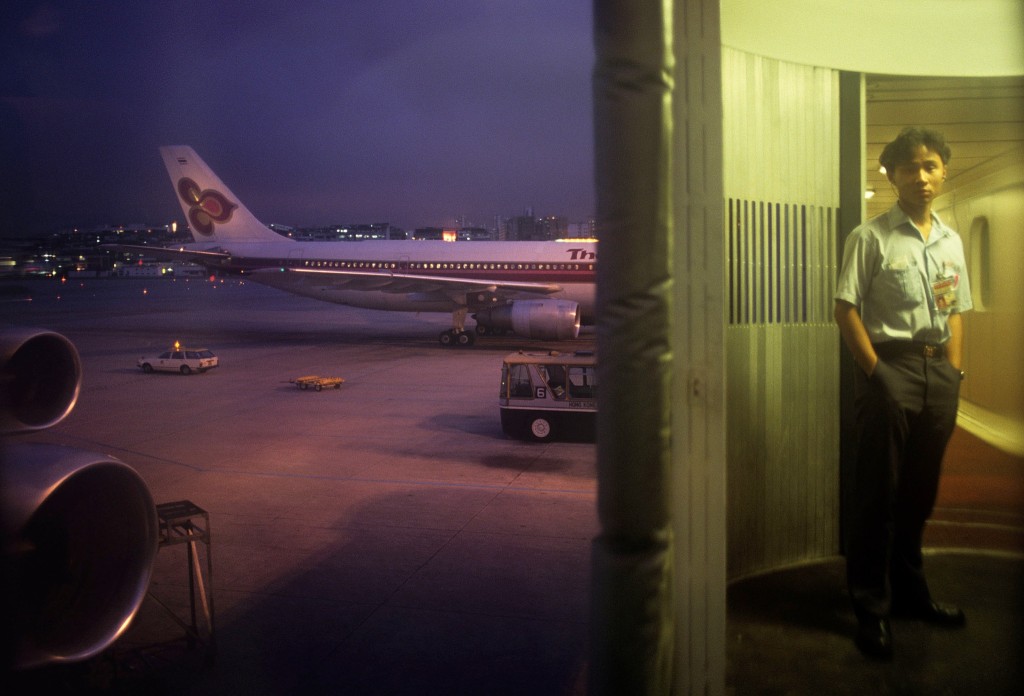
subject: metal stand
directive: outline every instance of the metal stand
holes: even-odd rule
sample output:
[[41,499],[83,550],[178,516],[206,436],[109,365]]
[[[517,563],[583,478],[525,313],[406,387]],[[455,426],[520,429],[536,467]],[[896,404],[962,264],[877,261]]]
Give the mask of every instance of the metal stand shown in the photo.
[[[209,649],[211,658],[216,652],[214,625],[214,611],[212,591],[212,566],[211,537],[208,513],[190,501],[184,500],[156,505],[159,522],[159,549],[178,544],[187,544],[187,560],[189,575],[190,621],[188,625],[150,591],[149,596],[167,611],[171,616],[185,631],[189,647],[194,647],[197,641],[205,643]],[[206,569],[205,581],[199,560],[196,543],[205,543]],[[206,631],[201,633],[197,620],[196,589],[205,619]]]

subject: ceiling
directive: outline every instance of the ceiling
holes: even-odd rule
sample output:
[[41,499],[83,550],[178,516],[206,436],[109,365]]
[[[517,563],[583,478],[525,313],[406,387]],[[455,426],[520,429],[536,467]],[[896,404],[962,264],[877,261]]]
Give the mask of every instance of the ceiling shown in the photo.
[[875,191],[874,197],[867,200],[867,217],[871,217],[885,211],[895,203],[896,198],[888,181],[879,171],[878,158],[885,144],[893,139],[904,126],[917,125],[943,132],[952,151],[946,190],[966,180],[986,163],[1008,152],[1024,148],[1024,77],[955,78],[866,75],[866,187]]

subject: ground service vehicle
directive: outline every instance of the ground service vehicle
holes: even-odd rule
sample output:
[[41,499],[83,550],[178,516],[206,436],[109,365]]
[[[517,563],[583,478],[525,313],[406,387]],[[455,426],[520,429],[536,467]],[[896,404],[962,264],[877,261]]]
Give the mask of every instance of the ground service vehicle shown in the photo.
[[158,356],[144,356],[138,359],[137,364],[144,372],[162,371],[179,372],[183,374],[189,374],[193,372],[201,373],[218,366],[219,362],[218,357],[211,351],[205,348],[183,348],[176,345],[174,349],[164,352]]
[[300,390],[306,390],[311,388],[318,392],[326,388],[332,388],[339,389],[344,382],[344,379],[340,377],[324,377],[316,375],[304,375],[296,378],[293,382],[297,385]]
[[557,351],[545,352],[526,352],[520,351],[506,356],[503,361],[499,403],[502,427],[505,433],[512,436],[544,441],[557,437],[593,439],[597,406],[597,370],[596,355],[592,352],[561,353]]

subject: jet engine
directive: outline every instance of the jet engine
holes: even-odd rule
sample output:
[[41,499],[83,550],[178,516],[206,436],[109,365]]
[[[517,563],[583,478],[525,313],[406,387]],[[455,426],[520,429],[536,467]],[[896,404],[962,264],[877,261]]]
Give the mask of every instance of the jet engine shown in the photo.
[[65,337],[45,330],[0,330],[0,542],[3,666],[19,670],[51,663],[85,660],[100,653],[123,633],[139,609],[148,587],[157,550],[158,532],[156,509],[148,488],[134,468],[108,456],[55,445],[11,442],[11,435],[39,430],[59,423],[73,409],[80,390],[81,363],[74,347]]
[[566,300],[541,299],[543,300],[520,300],[500,306],[482,310],[473,315],[478,325],[488,330],[512,330],[518,335],[529,338],[544,340],[564,340],[578,337],[580,328],[580,311],[578,303]]
[[0,329],[0,435],[43,429],[60,422],[73,409],[79,394],[81,375],[81,365],[77,351],[71,342],[60,334],[43,330],[23,329]]

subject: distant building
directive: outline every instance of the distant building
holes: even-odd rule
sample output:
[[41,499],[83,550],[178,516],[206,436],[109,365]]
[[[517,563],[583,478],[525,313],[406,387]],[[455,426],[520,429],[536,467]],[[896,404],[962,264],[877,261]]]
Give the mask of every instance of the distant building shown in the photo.
[[568,237],[568,222],[566,218],[558,216],[549,216],[542,218],[536,218],[532,214],[508,218],[505,222],[505,233],[504,238],[511,241],[548,241]]
[[191,234],[185,228],[179,231],[175,225],[162,225],[156,226],[137,223],[122,225],[103,225],[91,228],[76,228],[61,230],[53,235],[52,241],[63,249],[91,247],[102,244],[164,245],[178,243],[187,243],[191,241]]
[[377,240],[398,240],[408,238],[405,231],[388,223],[365,223],[361,224],[338,224],[321,227],[297,229],[287,236],[305,241],[354,241]]
[[163,262],[144,263],[132,265],[120,265],[114,271],[114,275],[123,278],[205,278],[208,272],[201,266],[193,264],[163,261]]
[[492,225],[492,232],[495,238],[500,241],[507,241],[506,217],[495,214]]
[[[445,237],[445,229],[440,227],[423,227],[415,229],[412,235],[412,239],[417,240],[443,240]],[[454,235],[454,230],[451,231]]]
[[266,226],[284,237],[295,238],[298,228],[277,223],[271,223]]
[[542,231],[538,226],[538,221],[531,215],[521,215],[506,219],[505,224],[505,239],[509,241],[535,241],[543,239],[541,235]]
[[490,230],[482,227],[462,227],[456,231],[458,241],[490,241],[494,240],[494,236]]
[[568,237],[568,220],[560,216],[548,216],[538,220],[543,240],[551,240],[562,239]]
[[591,218],[584,222],[569,223],[567,233],[567,238],[574,238],[597,239],[596,219]]
[[5,275],[38,275],[56,277],[74,273],[88,273],[94,275],[109,274],[122,255],[101,247],[105,244],[117,244],[161,246],[192,242],[191,235],[185,230],[178,231],[175,225],[124,224],[120,225],[104,225],[88,228],[73,228],[61,230],[45,237],[20,240],[15,248],[5,251]]

